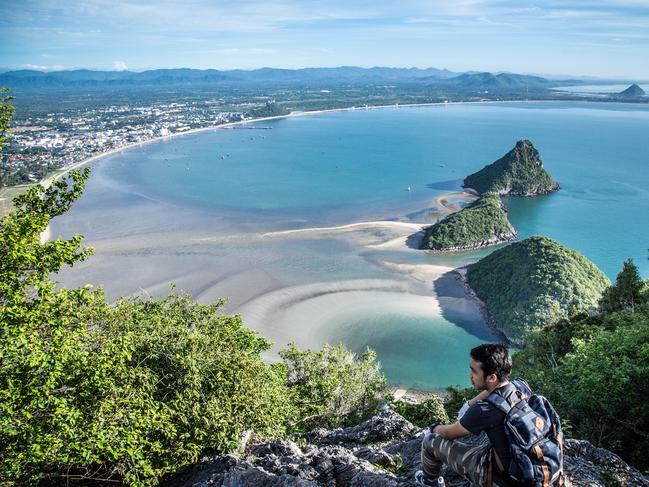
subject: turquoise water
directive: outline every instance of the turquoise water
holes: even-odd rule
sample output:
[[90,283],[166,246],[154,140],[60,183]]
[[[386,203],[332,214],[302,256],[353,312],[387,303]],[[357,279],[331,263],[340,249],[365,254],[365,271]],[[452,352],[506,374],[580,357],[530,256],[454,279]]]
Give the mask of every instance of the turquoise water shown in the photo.
[[[188,274],[210,273],[214,280],[249,271],[264,273],[267,289],[373,278],[404,280],[377,266],[378,261],[395,257],[392,253],[356,253],[350,245],[332,241],[304,239],[285,245],[280,242],[210,243],[198,248],[184,241],[170,240],[164,250],[156,236],[156,249],[138,247],[136,251],[114,244],[138,236],[171,234],[191,236],[200,232],[224,236],[253,232],[341,224],[366,220],[403,218],[429,206],[432,198],[460,188],[463,177],[502,156],[522,137],[533,140],[548,169],[561,185],[559,193],[536,198],[506,199],[511,219],[521,238],[536,234],[547,235],[587,255],[613,280],[625,259],[632,256],[644,277],[649,277],[647,250],[649,243],[649,107],[633,104],[551,103],[462,105],[342,112],[292,118],[258,123],[263,129],[217,130],[183,136],[138,147],[96,163],[87,190],[76,207],[53,225],[62,232],[82,231],[100,249],[92,262],[63,281],[76,285],[86,279],[105,284],[109,295],[132,292],[155,281],[151,265],[159,271],[174,267],[173,282]],[[388,312],[382,302],[373,313],[371,299],[362,313],[335,319],[317,332],[324,341],[342,341],[359,352],[369,346],[376,349],[389,379],[395,384],[432,388],[455,384],[468,385],[466,360],[469,348],[489,338],[481,321],[470,311],[464,314],[442,306],[442,313]],[[489,251],[451,255],[403,254],[401,262],[455,266],[475,260]],[[210,295],[207,284],[187,278],[186,289],[197,295]]]
[[520,138],[529,138],[537,145],[546,167],[562,185],[562,191],[543,198],[509,200],[512,221],[523,237],[543,233],[583,252],[613,279],[625,258],[632,257],[648,277],[647,252],[649,242],[649,108],[634,104],[523,103],[495,105],[466,105],[343,112],[278,120],[259,124],[272,130],[224,130],[190,135],[137,148],[98,164],[97,170],[120,185],[150,197],[215,210],[240,212],[264,219],[292,218],[274,226],[293,227],[347,222],[354,218],[397,217],[409,210],[424,207],[431,197],[459,187],[461,178],[500,157]]

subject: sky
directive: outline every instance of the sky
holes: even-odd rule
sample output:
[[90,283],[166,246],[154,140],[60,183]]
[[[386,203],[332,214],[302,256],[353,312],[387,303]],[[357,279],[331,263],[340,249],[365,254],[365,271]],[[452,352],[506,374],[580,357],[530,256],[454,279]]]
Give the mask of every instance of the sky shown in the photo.
[[459,71],[471,70],[585,76],[638,80],[649,80],[649,0],[584,1],[470,0],[399,0],[395,1],[335,0],[187,0],[183,1],[89,0],[0,0],[0,66],[1,70],[18,69],[58,70],[67,69],[127,70],[138,71],[157,68],[250,69],[268,66],[282,68],[350,66],[433,67]]

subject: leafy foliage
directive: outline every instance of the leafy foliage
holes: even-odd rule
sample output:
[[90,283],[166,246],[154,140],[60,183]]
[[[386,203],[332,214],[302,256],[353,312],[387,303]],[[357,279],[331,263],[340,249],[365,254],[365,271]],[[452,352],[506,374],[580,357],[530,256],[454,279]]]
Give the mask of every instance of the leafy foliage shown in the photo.
[[[649,385],[649,296],[641,292],[636,300],[627,303],[627,307],[610,312],[605,310],[600,314],[578,313],[541,329],[530,331],[526,337],[526,347],[513,356],[515,373],[525,376],[536,391],[548,396],[563,418],[568,421],[573,436],[587,439],[597,445],[613,450],[638,467],[648,469],[649,465],[645,453],[649,447],[649,411],[645,406]],[[635,275],[628,260],[619,275],[615,285],[606,290],[604,295],[611,295],[616,287]]]
[[476,248],[488,244],[494,244],[515,238],[516,232],[509,221],[504,207],[498,195],[489,193],[481,197],[458,212],[450,215],[436,224],[426,228],[422,243],[422,248],[437,250],[452,250]]
[[7,140],[9,132],[9,127],[11,119],[15,112],[15,108],[11,102],[13,96],[8,95],[9,90],[6,88],[0,88],[0,187],[6,186],[7,170],[5,163],[5,155],[3,150]]
[[472,398],[476,395],[476,391],[473,387],[465,388],[460,388],[456,386],[451,386],[446,389],[447,395],[444,399],[444,406],[447,413],[448,417],[452,419],[456,418],[457,414],[466,401]]
[[645,285],[640,276],[638,269],[631,258],[624,262],[622,271],[618,274],[615,284],[606,290],[603,294],[599,304],[600,308],[603,313],[609,313],[625,309],[633,309],[637,303],[642,302]]
[[501,195],[533,195],[547,193],[557,190],[559,186],[544,168],[543,163],[537,150],[530,140],[519,140],[514,148],[501,158],[477,172],[466,177],[464,181],[464,187],[471,188],[481,193],[495,192]]
[[427,427],[433,423],[441,423],[445,424],[450,422],[449,417],[445,408],[445,404],[439,396],[434,395],[418,403],[407,402],[402,400],[390,401],[390,407],[396,412],[415,425],[422,428]]
[[15,108],[11,102],[14,97],[6,94],[10,91],[6,88],[0,88],[0,150],[4,147],[9,129],[10,122],[15,112]]
[[374,352],[368,349],[359,359],[343,346],[326,345],[319,351],[307,350],[301,351],[293,343],[279,353],[284,362],[288,386],[297,410],[298,421],[294,427],[298,430],[307,430],[314,427],[336,427],[342,425],[352,425],[370,417],[377,412],[380,404],[386,394],[386,382]]
[[545,237],[531,237],[498,250],[469,267],[467,277],[471,287],[486,305],[492,320],[512,338],[521,338],[527,329],[546,325],[568,315],[573,311],[595,307],[602,294],[609,284],[608,279],[595,265],[578,252]]
[[16,199],[17,210],[3,219],[0,226],[1,261],[0,302],[1,333],[0,338],[0,428],[2,484],[27,483],[45,477],[55,481],[94,479],[121,479],[133,485],[154,483],[164,473],[176,470],[210,450],[228,451],[237,445],[242,430],[251,428],[263,436],[273,437],[284,432],[293,410],[284,377],[262,361],[259,353],[271,344],[243,326],[239,317],[219,314],[220,303],[210,306],[200,305],[183,296],[172,295],[160,300],[123,300],[110,307],[101,291],[56,289],[48,274],[86,258],[91,250],[79,248],[81,236],[42,244],[39,237],[52,216],[62,214],[81,193],[89,171],[72,171],[69,181],[59,181],[46,190],[38,185]]

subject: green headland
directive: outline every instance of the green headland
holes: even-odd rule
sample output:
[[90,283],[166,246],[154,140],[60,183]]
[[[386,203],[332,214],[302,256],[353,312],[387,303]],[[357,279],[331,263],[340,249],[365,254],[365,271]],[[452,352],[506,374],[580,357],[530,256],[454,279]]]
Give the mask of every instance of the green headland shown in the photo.
[[514,148],[498,160],[486,166],[481,170],[466,177],[463,186],[474,190],[481,194],[495,192],[502,196],[531,196],[553,192],[559,189],[559,185],[545,169],[538,151],[530,140],[519,140]]

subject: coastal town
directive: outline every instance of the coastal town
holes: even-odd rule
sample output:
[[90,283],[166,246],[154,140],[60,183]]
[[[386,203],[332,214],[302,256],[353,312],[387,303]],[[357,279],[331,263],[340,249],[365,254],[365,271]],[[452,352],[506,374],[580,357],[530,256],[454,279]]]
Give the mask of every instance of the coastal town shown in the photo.
[[223,111],[218,101],[159,103],[142,106],[112,105],[104,107],[69,110],[62,113],[50,113],[25,117],[14,129],[2,170],[1,186],[32,183],[40,180],[48,174],[59,169],[82,161],[99,154],[156,138],[198,129],[242,121],[254,117],[252,110]]

